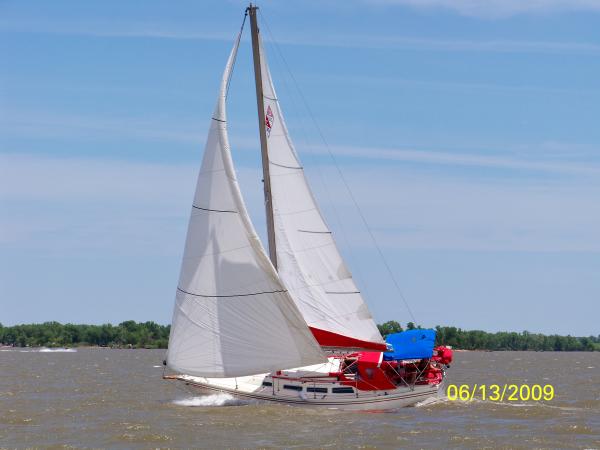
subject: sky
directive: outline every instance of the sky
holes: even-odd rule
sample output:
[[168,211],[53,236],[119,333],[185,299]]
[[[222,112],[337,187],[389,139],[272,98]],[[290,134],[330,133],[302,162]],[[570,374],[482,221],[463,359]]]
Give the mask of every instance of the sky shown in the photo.
[[[450,325],[470,329],[522,331],[583,335],[600,333],[600,0],[337,0],[308,2],[261,2],[259,17],[273,75],[288,126],[316,196],[377,323],[393,319],[403,323],[413,320],[365,227],[343,180],[348,184],[416,320],[421,326]],[[54,320],[77,323],[118,323],[125,320],[170,322],[193,191],[224,64],[243,17],[244,1],[29,1],[0,0],[0,323],[6,325]],[[249,34],[246,29],[231,85],[228,103],[230,141],[244,196],[258,231],[264,237],[260,158]]]

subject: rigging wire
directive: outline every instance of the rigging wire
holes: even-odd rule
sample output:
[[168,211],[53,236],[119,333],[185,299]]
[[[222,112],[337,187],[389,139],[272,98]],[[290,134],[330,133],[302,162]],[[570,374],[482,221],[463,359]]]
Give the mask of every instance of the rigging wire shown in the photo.
[[331,149],[305,97],[300,88],[298,83],[291,70],[277,42],[274,38],[268,23],[263,14],[259,10],[259,13],[273,41],[274,46],[284,64],[315,127],[343,183],[375,247],[391,279],[413,322],[417,322],[413,313],[406,299],[392,270],[388,263],[386,258],[373,233],[346,179],[343,174]]

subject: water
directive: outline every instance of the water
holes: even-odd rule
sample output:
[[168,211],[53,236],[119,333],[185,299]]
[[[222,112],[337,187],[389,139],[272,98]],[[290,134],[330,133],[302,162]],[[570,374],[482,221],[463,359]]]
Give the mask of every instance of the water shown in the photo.
[[241,402],[226,394],[194,397],[181,390],[176,383],[161,380],[163,350],[143,350],[79,349],[75,352],[12,349],[0,352],[0,447],[46,447],[51,446],[141,448],[241,448],[434,448],[600,448],[600,353],[456,352],[448,383],[504,383],[553,384],[557,397],[549,402],[494,403],[489,401],[453,402],[443,398],[391,412],[346,412]]

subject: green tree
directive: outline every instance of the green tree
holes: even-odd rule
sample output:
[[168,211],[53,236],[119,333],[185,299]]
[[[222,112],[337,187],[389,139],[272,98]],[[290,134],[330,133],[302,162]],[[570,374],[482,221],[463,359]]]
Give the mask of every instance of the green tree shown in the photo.
[[402,326],[396,321],[391,320],[393,321],[389,321],[382,324],[377,325],[380,333],[384,337],[390,334],[398,333],[403,331]]

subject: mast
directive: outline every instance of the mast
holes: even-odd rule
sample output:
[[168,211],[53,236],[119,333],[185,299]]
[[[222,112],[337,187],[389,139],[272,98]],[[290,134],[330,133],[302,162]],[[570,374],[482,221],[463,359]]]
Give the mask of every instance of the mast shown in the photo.
[[259,131],[261,147],[263,174],[263,181],[267,228],[269,253],[272,264],[277,270],[277,260],[272,199],[271,192],[271,183],[269,169],[269,161],[267,139],[265,123],[265,114],[260,53],[259,32],[256,15],[258,8],[251,3],[247,9],[250,18],[254,69],[258,117],[259,121]]

